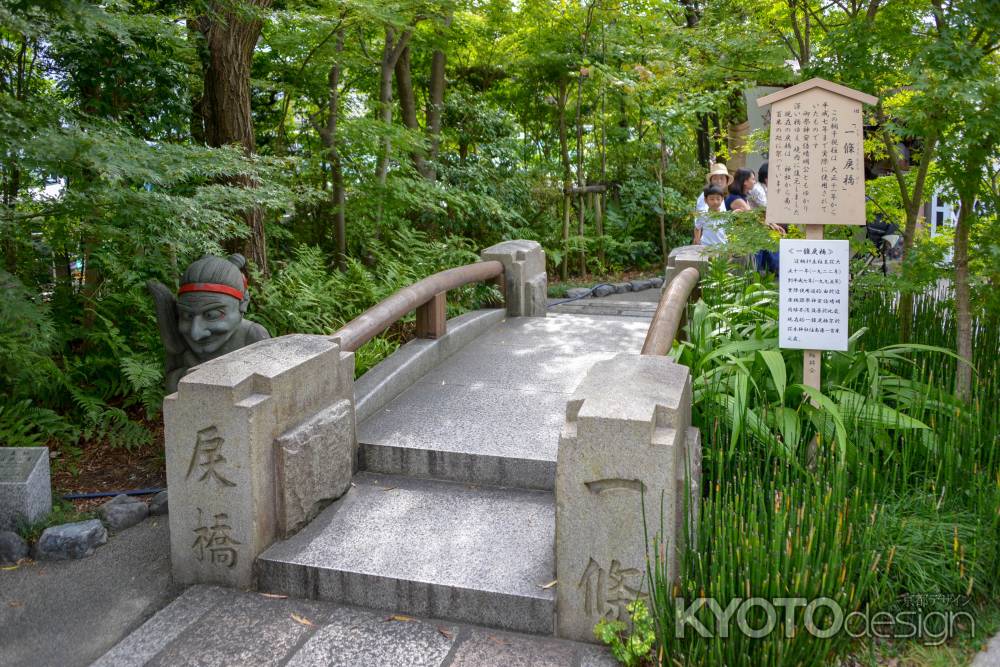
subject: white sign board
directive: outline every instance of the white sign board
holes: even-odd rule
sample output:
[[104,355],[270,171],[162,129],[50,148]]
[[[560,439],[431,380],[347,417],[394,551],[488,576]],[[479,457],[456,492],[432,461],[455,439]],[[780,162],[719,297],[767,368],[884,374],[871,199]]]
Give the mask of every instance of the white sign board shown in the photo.
[[848,308],[850,269],[850,258],[849,242],[845,240],[813,240],[781,239],[780,245],[779,332],[779,348],[846,351],[848,347]]

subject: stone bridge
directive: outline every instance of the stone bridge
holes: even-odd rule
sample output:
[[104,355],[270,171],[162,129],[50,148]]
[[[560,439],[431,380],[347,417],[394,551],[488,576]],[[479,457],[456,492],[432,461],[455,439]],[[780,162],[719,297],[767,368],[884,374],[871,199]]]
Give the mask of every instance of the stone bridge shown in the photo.
[[[690,372],[663,356],[698,274],[688,271],[683,290],[677,275],[704,262],[687,251],[674,251],[662,299],[659,290],[558,305],[545,303],[545,257],[534,242],[510,241],[483,252],[484,260],[501,263],[506,308],[474,311],[443,322],[443,291],[418,306],[418,337],[355,381],[353,352],[359,341],[350,325],[333,336],[291,335],[263,341],[200,366],[164,401],[173,575],[182,584],[212,584],[294,598],[331,601],[371,609],[592,642],[594,625],[602,618],[625,618],[625,604],[648,592],[641,506],[657,519],[662,498],[664,535],[673,572],[684,535],[686,497],[699,497],[700,450],[698,430],[690,427]],[[670,303],[676,312],[670,332],[655,331]],[[373,332],[392,323],[360,322]]]

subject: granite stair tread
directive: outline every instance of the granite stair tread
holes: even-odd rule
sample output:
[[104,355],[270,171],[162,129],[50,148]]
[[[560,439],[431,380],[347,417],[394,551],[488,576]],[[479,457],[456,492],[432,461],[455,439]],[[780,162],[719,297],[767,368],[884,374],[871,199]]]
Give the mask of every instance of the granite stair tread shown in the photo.
[[551,633],[555,594],[549,585],[553,579],[554,501],[551,492],[466,485],[458,483],[359,472],[349,492],[321,513],[310,525],[290,539],[271,546],[257,561],[260,591],[442,618],[525,632]]

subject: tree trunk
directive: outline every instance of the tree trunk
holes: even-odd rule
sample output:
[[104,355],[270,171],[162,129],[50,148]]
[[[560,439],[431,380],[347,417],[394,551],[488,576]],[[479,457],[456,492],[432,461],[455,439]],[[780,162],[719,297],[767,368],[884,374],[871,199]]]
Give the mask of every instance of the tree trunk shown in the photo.
[[665,139],[661,131],[659,134],[659,158],[655,168],[658,186],[658,217],[660,236],[661,251],[663,263],[663,267],[667,266],[669,252],[667,246],[665,228],[665,204],[663,196],[664,178],[667,166],[666,157],[666,146]]
[[[575,120],[576,128],[576,137],[577,163],[576,168],[577,186],[581,191],[586,185],[586,180],[584,169],[583,131],[582,116],[582,88],[584,76],[580,74],[578,79]],[[583,239],[585,232],[585,208],[582,193],[577,198],[578,222],[578,234],[580,247],[578,257],[581,277],[586,275],[586,259]],[[586,38],[584,45],[586,48]]]
[[[885,126],[886,119],[880,106],[877,111],[879,121],[882,126],[881,136],[887,151],[893,172],[897,182],[906,216],[906,220],[903,233],[903,258],[905,262],[915,242],[916,227],[923,200],[923,193],[927,174],[937,142],[937,133],[931,132],[925,139],[924,151],[912,192],[908,189],[903,171],[899,164],[899,159],[895,145]],[[898,313],[900,324],[900,341],[904,343],[909,341],[911,335],[913,315],[913,293],[904,290],[900,295]]]
[[391,148],[391,143],[388,132],[392,121],[392,89],[393,75],[396,63],[409,42],[412,32],[404,31],[397,42],[395,29],[391,27],[385,27],[385,41],[380,66],[379,105],[379,114],[381,122],[386,126],[382,149],[376,167],[376,176],[380,185],[384,186],[386,182]]
[[332,185],[329,202],[334,214],[333,232],[336,249],[336,267],[341,270],[346,269],[346,244],[345,193],[341,158],[337,136],[339,109],[341,66],[339,59],[344,47],[344,30],[340,29],[337,34],[336,50],[337,60],[331,67],[328,73],[328,114],[326,124],[318,129],[331,165]]
[[598,259],[603,269],[606,264],[606,260],[603,239],[604,234],[603,219],[603,211],[604,193],[596,193],[594,196],[594,214],[595,232],[598,238]]
[[[197,22],[204,31],[208,52],[208,64],[205,70],[203,112],[205,139],[208,145],[216,147],[238,143],[249,156],[256,150],[250,103],[250,74],[252,54],[262,28],[262,21],[257,18],[247,18],[242,12],[234,12],[230,3],[220,1],[212,4],[210,12]],[[253,262],[264,276],[268,274],[266,241],[262,208],[254,207],[243,214],[251,233],[243,248],[249,261]],[[270,6],[272,0],[244,0],[243,4],[253,9],[263,9]],[[246,187],[255,187],[251,178],[240,177],[235,181]]]
[[[429,166],[425,175],[432,181],[436,180],[438,176],[436,164],[440,148],[441,123],[443,114],[446,82],[446,55],[442,49],[435,49],[432,56],[430,79],[426,112],[426,127],[430,142],[428,154]],[[444,23],[446,28],[450,28],[453,17],[449,14]]]
[[955,393],[960,400],[969,401],[971,394],[972,366],[973,362],[972,349],[972,325],[969,278],[969,240],[971,220],[974,216],[973,208],[975,196],[963,196],[960,201],[960,207],[954,237],[955,297],[957,324],[957,354],[969,363],[958,362],[956,370]]
[[[395,64],[395,75],[400,104],[402,120],[407,128],[415,132],[419,132],[420,128],[416,113],[416,106],[411,74],[410,59],[410,49],[407,45],[402,51]],[[424,177],[428,179],[427,166],[423,155],[418,152],[411,152],[410,155],[416,169]]]
[[[568,99],[568,86],[565,78],[561,78],[558,83],[557,110],[560,147],[563,170],[563,191],[568,192],[572,185],[571,164],[568,151],[568,139],[565,112]],[[562,280],[566,280],[568,276],[569,232],[569,224],[571,200],[570,195],[564,195],[563,254],[561,273]]]

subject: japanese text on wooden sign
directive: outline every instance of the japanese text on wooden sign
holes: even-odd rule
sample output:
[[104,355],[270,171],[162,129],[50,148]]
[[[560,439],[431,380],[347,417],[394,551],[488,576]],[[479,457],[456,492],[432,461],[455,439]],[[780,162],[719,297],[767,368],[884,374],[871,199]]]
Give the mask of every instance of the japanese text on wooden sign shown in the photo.
[[781,275],[779,291],[779,346],[783,348],[847,351],[848,345],[849,242],[838,240],[813,240],[781,239],[780,244],[780,257]]
[[860,102],[820,88],[814,88],[773,103],[771,113],[767,222],[782,224],[865,224],[863,123]]

